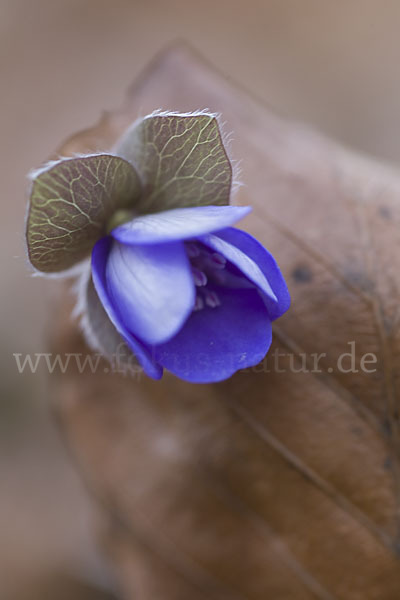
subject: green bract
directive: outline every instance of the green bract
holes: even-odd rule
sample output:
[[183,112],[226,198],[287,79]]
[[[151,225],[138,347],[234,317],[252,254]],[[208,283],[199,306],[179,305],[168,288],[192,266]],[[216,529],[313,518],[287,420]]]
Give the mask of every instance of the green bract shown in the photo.
[[56,272],[68,269],[88,255],[96,241],[108,233],[110,226],[119,221],[119,216],[150,213],[182,207],[229,204],[232,174],[230,162],[227,156],[215,116],[205,113],[182,115],[170,113],[151,115],[132,125],[114,148],[114,155],[106,154],[91,155],[61,160],[39,171],[33,179],[27,225],[27,241],[29,258],[35,268],[44,272]]
[[141,203],[141,212],[158,212],[169,209],[207,205],[225,205],[229,203],[231,183],[231,167],[221,137],[216,118],[207,114],[193,116],[161,115],[147,117],[127,131],[116,147],[117,154],[134,164],[140,174],[145,191]]
[[27,240],[29,257],[34,267],[43,272],[53,272],[67,269],[86,257],[97,240],[106,234],[107,222],[117,209],[129,207],[140,197],[141,189],[140,181],[134,168],[122,158],[109,155],[93,155],[79,158],[66,159],[39,173],[33,181],[27,227]]

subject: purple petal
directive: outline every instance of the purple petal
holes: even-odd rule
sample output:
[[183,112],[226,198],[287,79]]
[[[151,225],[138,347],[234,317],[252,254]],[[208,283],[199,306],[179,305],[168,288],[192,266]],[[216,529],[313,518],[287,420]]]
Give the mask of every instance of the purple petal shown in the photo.
[[125,339],[127,343],[139,361],[147,375],[155,379],[161,379],[163,370],[159,365],[155,363],[149,351],[127,328],[122,320],[118,311],[114,306],[107,290],[106,273],[106,266],[112,243],[112,238],[106,237],[99,240],[95,245],[92,252],[92,276],[93,282],[100,300],[108,316],[121,336]]
[[233,289],[215,288],[222,305],[214,308],[205,307],[193,313],[176,336],[166,343],[153,348],[157,362],[182,379],[195,383],[208,383],[220,381],[228,378],[238,370],[258,364],[268,351],[271,341],[271,325],[265,304],[255,289]]
[[107,261],[106,276],[109,294],[113,304],[117,309],[129,331],[147,344],[157,344],[165,342],[177,333],[192,311],[195,300],[195,288],[188,259],[182,242],[152,245],[127,245],[114,241]]
[[268,297],[271,301],[276,303],[277,299],[272,289],[268,280],[257,264],[243,252],[235,246],[219,237],[218,235],[209,234],[199,238],[202,243],[214,250],[226,258],[229,262],[233,264]]
[[110,234],[118,241],[127,244],[156,244],[193,238],[231,226],[245,216],[251,211],[251,207],[227,206],[204,206],[188,208],[175,209],[147,215],[139,216],[124,224],[115,228]]
[[[222,241],[227,243],[243,253],[257,265],[265,277],[277,300],[273,300],[270,294],[266,294],[263,288],[259,286],[264,293],[264,299],[271,321],[275,320],[287,311],[290,305],[290,295],[286,283],[274,258],[256,239],[249,234],[241,230],[234,228],[227,228],[217,233],[213,238],[217,237]],[[258,285],[257,281],[253,279],[250,272],[246,272],[244,263],[241,265],[232,261],[251,280]],[[230,260],[232,259],[223,251],[222,253]]]

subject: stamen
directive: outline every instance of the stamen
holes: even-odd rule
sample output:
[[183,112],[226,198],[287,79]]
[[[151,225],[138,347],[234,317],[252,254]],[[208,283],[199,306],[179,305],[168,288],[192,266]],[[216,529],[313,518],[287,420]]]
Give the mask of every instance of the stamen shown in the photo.
[[195,286],[200,287],[205,286],[207,283],[207,277],[204,272],[200,270],[192,265],[192,274],[195,285]]
[[214,267],[220,269],[224,269],[226,265],[227,262],[224,256],[218,253],[214,253],[210,256],[213,266]]
[[213,291],[206,290],[204,295],[204,299],[207,306],[211,308],[215,308],[221,305],[220,299],[219,298],[217,294]]
[[185,245],[186,251],[189,258],[195,258],[199,256],[200,254],[200,250],[197,244],[188,242],[186,242]]
[[199,296],[196,296],[195,302],[193,310],[196,311],[202,310],[204,307],[204,303],[203,299]]
[[228,262],[224,256],[205,247],[201,244],[193,240],[185,243],[186,252],[190,262],[193,281],[197,289],[196,297],[193,309],[194,313],[203,309],[207,306],[213,309],[221,305],[220,298],[216,292],[208,288],[209,281],[224,287],[226,280],[230,278],[231,274],[226,267]]

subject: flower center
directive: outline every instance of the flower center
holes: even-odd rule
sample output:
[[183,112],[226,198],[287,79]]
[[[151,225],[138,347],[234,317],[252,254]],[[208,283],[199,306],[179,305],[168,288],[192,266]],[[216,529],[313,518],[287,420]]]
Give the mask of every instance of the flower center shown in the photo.
[[223,285],[226,278],[222,275],[227,263],[226,259],[218,253],[212,251],[194,241],[185,242],[186,251],[191,265],[193,280],[196,287],[196,298],[194,307],[194,311],[199,311],[206,307],[215,308],[221,305],[220,298],[213,288],[211,290],[209,284]]

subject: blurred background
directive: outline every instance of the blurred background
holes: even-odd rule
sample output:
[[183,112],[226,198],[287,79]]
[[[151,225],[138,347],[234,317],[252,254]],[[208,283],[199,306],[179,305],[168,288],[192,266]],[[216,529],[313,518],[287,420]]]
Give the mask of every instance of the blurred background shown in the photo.
[[44,373],[19,375],[12,353],[44,352],[45,348],[46,302],[43,280],[30,278],[23,249],[23,231],[26,200],[26,172],[37,166],[70,134],[95,122],[102,110],[119,107],[127,87],[161,48],[176,39],[186,39],[217,68],[281,114],[310,124],[358,150],[396,164],[400,161],[400,3],[396,0],[218,0],[187,1],[169,0],[0,0],[0,62],[1,100],[0,123],[1,180],[1,332],[0,477],[0,597],[6,600],[65,599],[85,600],[115,597],[113,577],[95,546],[96,515],[53,423]]

